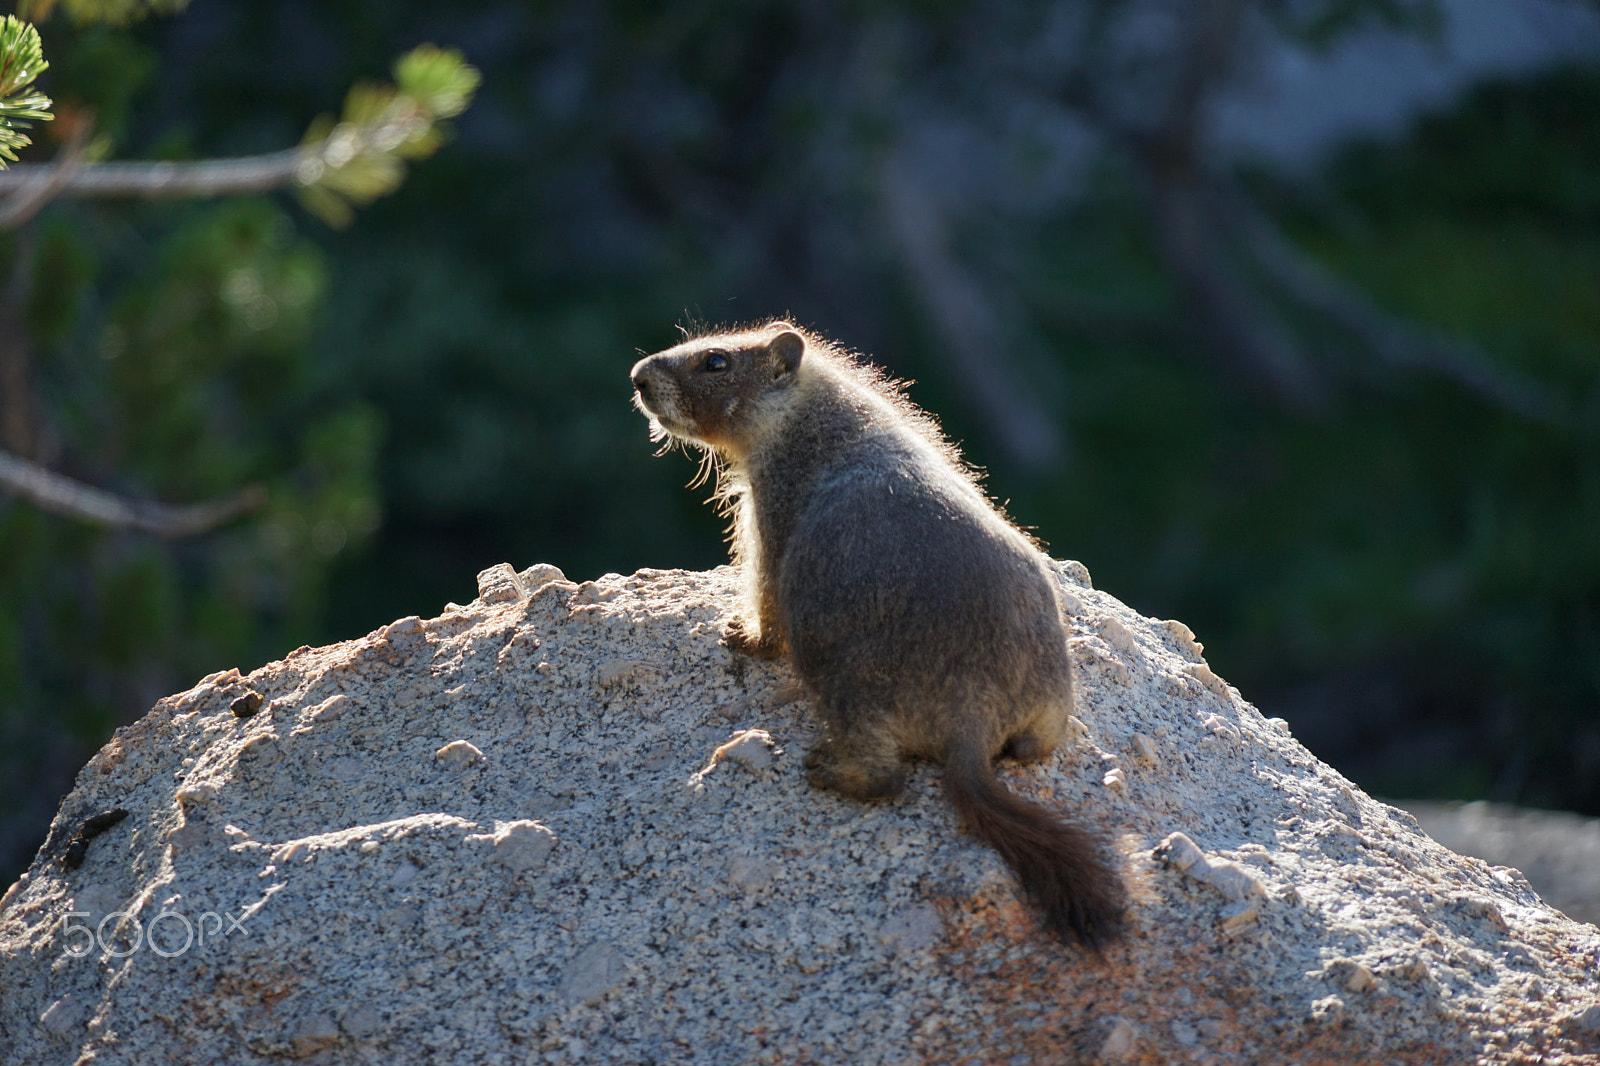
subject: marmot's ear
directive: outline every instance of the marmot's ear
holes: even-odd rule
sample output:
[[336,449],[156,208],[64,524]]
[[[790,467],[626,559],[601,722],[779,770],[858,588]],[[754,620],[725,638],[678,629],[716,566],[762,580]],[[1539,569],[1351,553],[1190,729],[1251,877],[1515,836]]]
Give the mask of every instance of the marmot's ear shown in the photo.
[[805,341],[801,335],[792,331],[786,331],[779,334],[769,343],[768,351],[776,362],[774,378],[780,378],[797,370],[802,360],[805,350]]

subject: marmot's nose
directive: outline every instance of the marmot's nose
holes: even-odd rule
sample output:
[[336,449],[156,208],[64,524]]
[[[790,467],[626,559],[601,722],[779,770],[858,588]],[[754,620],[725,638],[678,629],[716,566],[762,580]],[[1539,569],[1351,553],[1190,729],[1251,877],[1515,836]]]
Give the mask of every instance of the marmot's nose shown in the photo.
[[648,381],[641,373],[636,373],[631,376],[632,382],[636,391],[641,399],[648,399],[650,395],[650,386]]

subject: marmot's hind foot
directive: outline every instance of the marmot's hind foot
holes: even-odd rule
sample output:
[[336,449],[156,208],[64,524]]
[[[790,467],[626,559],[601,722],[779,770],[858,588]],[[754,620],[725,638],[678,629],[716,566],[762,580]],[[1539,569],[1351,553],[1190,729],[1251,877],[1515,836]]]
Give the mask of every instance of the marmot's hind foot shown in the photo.
[[1035,727],[1023,730],[1010,737],[1000,751],[999,757],[1003,759],[1011,759],[1023,764],[1043,761],[1051,755],[1057,745],[1056,738],[1048,736]]
[[840,757],[827,744],[819,744],[808,752],[802,762],[808,771],[808,780],[815,787],[832,790],[861,801],[873,801],[891,799],[899,795],[906,787],[906,775],[899,766],[872,765],[862,761]]

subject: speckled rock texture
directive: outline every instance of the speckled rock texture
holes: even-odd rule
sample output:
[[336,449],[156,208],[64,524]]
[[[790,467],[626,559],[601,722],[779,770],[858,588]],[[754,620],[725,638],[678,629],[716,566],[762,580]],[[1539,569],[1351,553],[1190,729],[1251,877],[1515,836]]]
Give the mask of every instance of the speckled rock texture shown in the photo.
[[1546,907],[1517,872],[1451,853],[1321,763],[1209,669],[1187,626],[1144,618],[1091,586],[1080,564],[1062,563],[1083,728],[1076,744],[1045,765],[1001,771],[1010,787],[1072,812],[1115,838],[1135,897],[1127,937],[1097,958],[1041,935],[999,858],[961,832],[941,795],[937,767],[920,766],[900,800],[870,807],[809,788],[799,764],[816,725],[785,666],[737,657],[718,643],[735,591],[735,574],[648,571],[575,585],[550,566],[485,570],[476,602],[262,666],[212,675],[122,731],[83,769],[31,871],[6,893],[0,913],[0,1061],[10,1064],[123,1063],[1063,1063],[1575,1063],[1600,1061],[1600,932]]
[[1456,851],[1522,870],[1547,902],[1574,919],[1600,925],[1600,820],[1565,812],[1530,809],[1480,801],[1443,803],[1403,801],[1403,805],[1435,840]]

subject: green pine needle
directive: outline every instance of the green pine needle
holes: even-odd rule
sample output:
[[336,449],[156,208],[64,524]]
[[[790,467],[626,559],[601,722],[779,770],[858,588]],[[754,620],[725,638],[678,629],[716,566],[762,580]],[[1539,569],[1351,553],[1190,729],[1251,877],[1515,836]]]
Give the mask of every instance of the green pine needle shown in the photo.
[[52,101],[40,92],[29,90],[29,86],[48,65],[43,56],[42,46],[36,29],[8,14],[0,19],[0,168],[5,168],[7,160],[16,161],[15,150],[32,142],[22,131],[34,120],[49,120],[54,117],[48,110]]
[[396,83],[402,93],[413,96],[436,119],[452,118],[466,109],[481,80],[480,72],[465,63],[460,51],[443,49],[424,43],[401,58],[394,67]]

